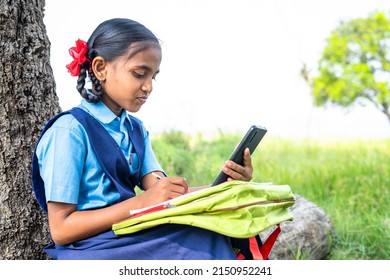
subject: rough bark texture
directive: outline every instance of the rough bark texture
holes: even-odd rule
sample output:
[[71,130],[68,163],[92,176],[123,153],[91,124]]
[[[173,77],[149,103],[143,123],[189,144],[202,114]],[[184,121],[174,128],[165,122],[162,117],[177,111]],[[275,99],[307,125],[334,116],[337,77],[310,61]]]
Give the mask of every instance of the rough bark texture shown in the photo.
[[48,230],[46,217],[37,204],[32,192],[31,181],[31,160],[35,143],[43,126],[50,117],[61,110],[55,92],[55,84],[52,70],[50,64],[50,44],[43,21],[45,0],[0,0],[0,259],[47,259],[42,250],[43,246],[48,242]]

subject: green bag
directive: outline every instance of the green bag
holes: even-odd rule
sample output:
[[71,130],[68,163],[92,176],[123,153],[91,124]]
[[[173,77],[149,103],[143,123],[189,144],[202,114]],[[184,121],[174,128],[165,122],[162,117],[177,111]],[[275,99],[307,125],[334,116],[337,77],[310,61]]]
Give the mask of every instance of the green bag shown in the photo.
[[212,187],[196,191],[162,203],[146,208],[131,212],[131,217],[123,221],[113,224],[112,228],[116,235],[128,234],[159,225],[168,223],[189,225],[207,229],[230,237],[239,238],[247,238],[255,236],[264,230],[272,226],[277,225],[284,221],[293,220],[293,216],[288,209],[295,203],[295,198],[289,185],[274,185],[270,183],[261,183],[237,181],[231,181]]

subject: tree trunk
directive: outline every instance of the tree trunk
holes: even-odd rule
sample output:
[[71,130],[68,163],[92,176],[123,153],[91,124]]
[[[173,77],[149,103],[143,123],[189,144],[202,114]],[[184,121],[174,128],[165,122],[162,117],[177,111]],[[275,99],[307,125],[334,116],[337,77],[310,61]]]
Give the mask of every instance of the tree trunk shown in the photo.
[[43,126],[49,118],[60,111],[59,103],[55,91],[55,85],[53,73],[50,64],[50,44],[43,21],[45,1],[41,0],[32,1],[24,0],[0,0],[0,259],[47,259],[46,255],[42,249],[48,242],[48,229],[46,216],[40,209],[32,192],[31,179],[31,160],[36,141]]

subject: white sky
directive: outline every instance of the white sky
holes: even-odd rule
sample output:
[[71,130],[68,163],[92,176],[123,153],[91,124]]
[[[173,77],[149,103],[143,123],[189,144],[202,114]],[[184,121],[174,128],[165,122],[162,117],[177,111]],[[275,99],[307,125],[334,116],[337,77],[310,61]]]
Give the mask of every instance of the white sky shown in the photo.
[[376,10],[390,11],[390,0],[183,0],[109,0],[69,0],[65,1],[47,0],[44,20],[51,43],[51,60],[61,107],[65,110],[79,104],[81,99],[76,89],[76,78],[70,76],[65,67],[71,60],[68,50],[78,38],[87,41],[91,33],[100,22],[113,17],[126,17],[139,21],[153,31],[163,43],[163,59],[160,73],[154,85],[154,91],[146,104],[135,115],[142,119],[152,134],[171,129],[177,129],[190,133],[196,132],[211,133],[221,130],[228,132],[244,132],[253,124],[264,126],[268,129],[267,135],[295,138],[309,137],[316,138],[365,138],[390,137],[390,124],[385,116],[371,106],[363,107],[357,106],[348,110],[332,107],[326,109],[313,107],[309,89],[299,74],[303,61],[314,73],[326,39],[341,20],[363,17]]

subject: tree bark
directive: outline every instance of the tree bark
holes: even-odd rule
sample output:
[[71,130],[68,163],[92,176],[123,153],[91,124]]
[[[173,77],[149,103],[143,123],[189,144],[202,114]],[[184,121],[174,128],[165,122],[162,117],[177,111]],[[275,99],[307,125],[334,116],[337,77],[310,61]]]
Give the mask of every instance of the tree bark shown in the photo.
[[50,44],[43,21],[45,0],[0,0],[0,259],[46,259],[47,255],[43,251],[43,247],[48,243],[49,238],[46,214],[41,211],[32,192],[31,177],[31,160],[36,141],[43,126],[49,118],[61,110],[55,90],[55,83],[53,73],[50,64]]

